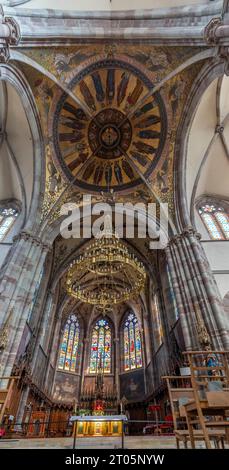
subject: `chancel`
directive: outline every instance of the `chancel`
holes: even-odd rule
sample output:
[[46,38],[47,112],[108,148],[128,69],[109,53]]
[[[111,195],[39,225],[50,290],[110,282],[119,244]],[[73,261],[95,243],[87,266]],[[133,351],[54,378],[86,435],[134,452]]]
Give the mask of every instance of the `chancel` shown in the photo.
[[[91,441],[101,447],[125,434],[126,446],[153,446],[153,436],[171,438],[170,446],[189,445],[228,446],[229,386],[228,358],[229,342],[229,275],[228,260],[229,226],[229,54],[229,3],[225,0],[114,0],[54,1],[48,0],[2,0],[0,14],[0,437],[11,438],[12,446],[20,440],[50,440],[76,437],[81,444]],[[211,429],[209,416],[216,421]]]

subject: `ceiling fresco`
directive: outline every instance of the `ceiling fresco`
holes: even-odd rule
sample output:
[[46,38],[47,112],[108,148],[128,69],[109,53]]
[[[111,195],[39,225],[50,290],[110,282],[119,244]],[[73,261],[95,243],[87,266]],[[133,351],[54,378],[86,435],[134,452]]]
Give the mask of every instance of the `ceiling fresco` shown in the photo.
[[61,168],[69,181],[84,189],[95,191],[114,189],[120,190],[129,188],[141,183],[136,167],[147,178],[157,166],[165,143],[167,123],[165,107],[159,92],[152,96],[129,117],[129,113],[137,103],[153,86],[152,82],[136,68],[122,61],[109,59],[93,64],[85,69],[70,82],[69,87],[83,106],[77,107],[73,101],[66,93],[62,94],[56,105],[53,123],[53,140],[55,153]]
[[[28,64],[16,62],[26,76],[34,93],[43,132],[46,157],[46,187],[43,210],[46,215],[65,187],[70,183],[71,195],[89,192],[97,199],[104,192],[114,189],[117,199],[127,199],[134,203],[148,198],[152,202],[157,200],[168,203],[170,216],[174,219],[174,152],[177,128],[193,82],[203,65],[203,61],[191,66],[165,82],[158,92],[149,94],[150,90],[177,67],[193,55],[193,48],[185,47],[158,47],[147,44],[137,45],[126,44],[84,43],[77,46],[45,48],[22,48],[28,62],[30,58],[43,69],[43,74]],[[51,79],[51,75],[73,94],[72,98]],[[195,53],[200,52],[200,48],[196,47]],[[149,196],[149,186],[153,189]],[[50,76],[45,75],[46,71]]]

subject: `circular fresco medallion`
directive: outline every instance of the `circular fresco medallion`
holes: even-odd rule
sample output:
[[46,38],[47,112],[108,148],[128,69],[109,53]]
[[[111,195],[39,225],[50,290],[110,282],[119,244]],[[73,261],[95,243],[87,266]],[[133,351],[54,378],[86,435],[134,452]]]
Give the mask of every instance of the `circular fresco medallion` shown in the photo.
[[131,143],[132,133],[132,128],[130,122],[122,112],[116,109],[108,108],[99,112],[92,120],[89,125],[88,132],[88,141],[93,155],[105,159],[115,159],[122,156],[128,149]]
[[116,126],[112,124],[107,124],[109,125],[105,125],[104,128],[101,129],[100,134],[100,138],[101,146],[106,148],[107,149],[115,148],[118,146],[120,139],[120,134],[119,130]]
[[74,77],[70,84],[70,88],[77,98],[77,103],[65,93],[62,94],[57,104],[53,120],[53,137],[55,152],[62,170],[67,178],[83,189],[94,191],[119,190],[131,188],[143,182],[139,177],[139,171],[147,178],[156,169],[165,143],[167,123],[165,109],[161,96],[158,92],[151,96],[148,91],[154,86],[148,78],[137,69],[131,65],[121,61],[108,59],[101,62],[93,64]]

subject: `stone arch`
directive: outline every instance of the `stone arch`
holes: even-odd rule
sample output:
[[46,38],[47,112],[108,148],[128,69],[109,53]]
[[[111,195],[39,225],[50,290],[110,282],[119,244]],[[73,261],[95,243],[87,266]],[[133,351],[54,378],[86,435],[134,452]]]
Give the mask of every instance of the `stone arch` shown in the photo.
[[14,66],[7,64],[1,64],[0,68],[1,70],[1,75],[0,80],[7,82],[16,90],[22,104],[30,130],[32,140],[33,152],[32,159],[33,157],[33,187],[30,204],[28,208],[27,215],[23,224],[23,229],[36,232],[38,225],[38,215],[40,208],[40,201],[41,199],[44,170],[44,155],[43,140],[41,128],[37,110],[31,89],[27,81],[21,71],[20,71]]
[[175,149],[174,174],[174,185],[175,203],[177,215],[177,225],[181,231],[187,226],[191,225],[190,213],[188,207],[187,197],[186,178],[187,152],[189,136],[193,121],[201,99],[204,93],[213,81],[221,76],[223,76],[225,68],[224,62],[216,60],[215,62],[207,62],[203,67],[192,86],[188,100],[184,109],[182,117],[178,128]]

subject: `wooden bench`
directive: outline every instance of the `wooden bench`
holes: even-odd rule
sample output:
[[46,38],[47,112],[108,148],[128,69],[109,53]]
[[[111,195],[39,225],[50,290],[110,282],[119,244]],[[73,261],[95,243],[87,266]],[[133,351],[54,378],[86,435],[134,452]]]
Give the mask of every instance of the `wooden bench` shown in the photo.
[[[169,396],[174,425],[174,434],[175,434],[177,449],[181,441],[183,443],[185,448],[187,448],[188,442],[193,438],[198,441],[205,441],[205,436],[202,429],[193,429],[193,433],[191,437],[186,418],[186,406],[193,404],[195,407],[194,390],[190,385],[190,376],[165,376],[161,377],[166,380]],[[224,447],[224,442],[226,435],[225,430],[216,428],[217,429],[209,429],[208,433],[209,439],[214,441],[215,447],[219,448],[219,443],[223,449]],[[178,400],[187,400],[187,403],[180,404]],[[197,420],[196,424],[199,424]]]
[[[209,430],[208,432],[210,439],[214,441],[215,443],[215,447],[220,448],[219,443],[221,443],[221,447],[224,449],[225,448],[224,444],[225,438],[225,432],[226,431],[217,429],[218,430]],[[180,441],[183,442],[185,448],[189,447],[188,446],[188,442],[190,441],[190,437],[189,430],[187,429],[185,430],[178,430],[174,431],[174,432],[176,439],[177,448],[181,447],[179,445]],[[194,433],[194,437],[196,441],[204,441],[204,435],[202,430],[195,430]]]
[[195,448],[196,432],[195,427],[198,425],[203,433],[206,447],[211,448],[212,429],[214,433],[218,430],[224,433],[224,440],[229,441],[229,422],[227,419],[227,414],[229,411],[229,394],[228,390],[229,384],[229,371],[227,355],[227,351],[190,351],[185,353],[189,364],[191,376],[191,384],[193,391],[193,399],[191,402],[184,404],[184,412],[186,417],[190,438],[192,448]]

